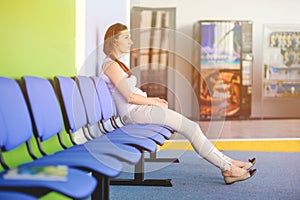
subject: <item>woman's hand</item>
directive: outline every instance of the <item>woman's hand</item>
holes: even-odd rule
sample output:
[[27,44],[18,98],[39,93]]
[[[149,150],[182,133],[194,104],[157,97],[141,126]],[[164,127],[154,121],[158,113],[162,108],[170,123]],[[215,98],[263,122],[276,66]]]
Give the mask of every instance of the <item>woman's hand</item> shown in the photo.
[[159,97],[152,97],[148,98],[151,99],[152,103],[153,101],[152,105],[160,106],[164,108],[168,108],[168,102],[166,100],[158,98]]

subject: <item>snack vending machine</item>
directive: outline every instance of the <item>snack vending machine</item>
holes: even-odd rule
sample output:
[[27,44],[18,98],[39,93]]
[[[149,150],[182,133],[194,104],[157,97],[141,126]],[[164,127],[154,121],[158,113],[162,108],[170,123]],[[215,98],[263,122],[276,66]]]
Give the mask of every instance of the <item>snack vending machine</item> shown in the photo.
[[253,61],[252,48],[252,21],[207,21],[197,21],[194,25],[194,38],[200,45],[194,56],[199,64],[199,68],[195,67],[193,71],[193,83],[195,91],[198,97],[200,115],[200,119],[209,119],[212,117],[240,118],[238,119],[249,118],[251,111],[251,98],[252,76],[252,65]]

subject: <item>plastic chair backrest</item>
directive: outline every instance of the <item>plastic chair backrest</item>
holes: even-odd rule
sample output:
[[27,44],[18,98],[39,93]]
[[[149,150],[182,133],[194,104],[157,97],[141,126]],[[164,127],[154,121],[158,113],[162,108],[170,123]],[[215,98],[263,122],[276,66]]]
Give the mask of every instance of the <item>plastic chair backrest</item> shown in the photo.
[[3,117],[1,110],[0,113],[0,148],[4,146],[5,145],[6,135],[7,132],[6,127],[4,121],[4,115]]
[[86,113],[84,105],[79,89],[76,84],[76,83],[72,78],[60,76],[56,76],[54,80],[58,82],[59,87],[58,89],[60,94],[59,94],[62,102],[62,106],[64,109],[65,116],[67,119],[65,125],[67,130],[69,130],[73,133],[87,125],[87,120]]
[[98,98],[98,96],[93,80],[86,76],[77,76],[76,78],[76,82],[77,82],[81,93],[84,104],[86,110],[88,122],[91,126],[95,124],[101,120],[102,118],[102,113],[100,105]]
[[95,76],[93,76],[92,79],[94,82],[99,99],[99,103],[100,102],[103,119],[105,121],[109,120],[111,117],[115,116],[116,111],[116,107],[110,91],[104,80],[102,78]]
[[63,127],[62,124],[63,121],[59,103],[55,93],[54,89],[49,80],[40,77],[28,76],[24,76],[23,79],[25,84],[25,88],[27,96],[31,110],[34,123],[34,127],[36,131],[37,136],[41,138],[43,142],[54,136],[61,131]]
[[14,149],[19,146],[23,144],[32,137],[32,125],[29,112],[27,106],[25,99],[20,87],[16,81],[10,78],[4,77],[0,77],[0,95],[1,93],[0,103],[1,123],[4,128],[1,128],[1,134],[5,134],[2,141],[5,150],[8,151]]

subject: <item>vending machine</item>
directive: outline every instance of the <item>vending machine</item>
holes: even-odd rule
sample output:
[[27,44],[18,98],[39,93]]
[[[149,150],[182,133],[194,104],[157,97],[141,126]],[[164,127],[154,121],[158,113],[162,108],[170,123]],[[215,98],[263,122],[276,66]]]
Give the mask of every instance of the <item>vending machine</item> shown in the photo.
[[195,58],[199,64],[199,68],[195,67],[193,71],[193,83],[195,91],[198,97],[200,119],[210,119],[211,117],[242,118],[249,118],[251,111],[251,98],[252,76],[252,65],[253,61],[252,48],[252,21],[206,21],[197,21],[194,25],[194,39],[199,43],[199,47],[195,54]]

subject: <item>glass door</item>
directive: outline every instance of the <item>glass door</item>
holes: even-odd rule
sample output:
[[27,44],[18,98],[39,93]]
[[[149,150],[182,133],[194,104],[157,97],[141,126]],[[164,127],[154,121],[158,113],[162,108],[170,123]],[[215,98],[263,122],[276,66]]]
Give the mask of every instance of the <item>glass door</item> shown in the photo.
[[170,29],[175,30],[175,8],[155,8],[133,7],[131,11],[131,24],[132,38],[134,45],[131,55],[131,64],[134,68],[135,74],[140,74],[140,86],[142,90],[147,92],[148,96],[154,96],[170,100],[170,95],[168,95],[168,67],[172,65],[173,57],[169,51],[170,47],[174,42],[172,38],[168,37],[168,30]]

